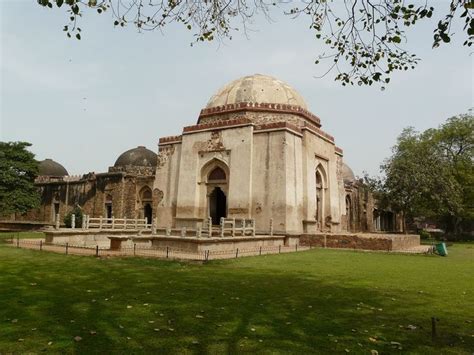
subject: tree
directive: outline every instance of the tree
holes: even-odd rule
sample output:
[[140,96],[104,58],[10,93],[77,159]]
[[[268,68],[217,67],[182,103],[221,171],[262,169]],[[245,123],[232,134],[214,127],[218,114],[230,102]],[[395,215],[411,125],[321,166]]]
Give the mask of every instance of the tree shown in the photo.
[[452,117],[437,129],[430,129],[422,133],[417,132],[412,128],[406,128],[398,138],[397,143],[393,148],[393,154],[382,164],[381,168],[385,175],[384,181],[380,184],[379,194],[383,196],[383,201],[389,201],[391,207],[402,214],[404,221],[419,217],[425,217],[435,220],[449,233],[460,234],[462,225],[472,222],[474,215],[474,191],[473,187],[474,179],[474,116],[469,114]]
[[0,216],[7,216],[17,212],[24,213],[31,209],[39,206],[39,194],[34,185],[34,180],[38,173],[38,164],[34,158],[34,154],[26,149],[32,144],[25,142],[0,142]]
[[[415,68],[419,61],[415,54],[410,53],[402,47],[402,42],[406,41],[406,28],[418,24],[420,20],[432,17],[435,9],[428,0],[419,5],[419,1],[411,0],[313,0],[301,3],[303,7],[292,7],[292,2],[256,0],[209,0],[199,1],[177,0],[37,0],[40,5],[51,8],[66,6],[69,20],[63,29],[68,37],[75,37],[81,40],[81,29],[77,23],[84,13],[90,10],[99,13],[110,12],[115,26],[124,27],[130,23],[141,31],[151,31],[163,28],[172,23],[180,23],[193,33],[196,42],[231,39],[233,32],[241,29],[245,31],[249,23],[259,13],[269,17],[273,8],[279,8],[286,14],[294,17],[302,15],[310,18],[310,30],[314,31],[316,39],[322,40],[328,48],[328,53],[324,53],[316,59],[315,64],[323,60],[329,61],[329,68],[323,76],[332,71],[336,72],[335,79],[340,81],[343,85],[370,85],[377,83],[383,86],[389,83],[391,73]],[[471,47],[474,37],[474,0],[451,0],[444,9],[442,4],[437,4],[445,14],[434,29],[433,45],[434,49],[444,43],[449,43],[453,34],[451,28],[453,21],[464,21],[465,40],[463,45]]]

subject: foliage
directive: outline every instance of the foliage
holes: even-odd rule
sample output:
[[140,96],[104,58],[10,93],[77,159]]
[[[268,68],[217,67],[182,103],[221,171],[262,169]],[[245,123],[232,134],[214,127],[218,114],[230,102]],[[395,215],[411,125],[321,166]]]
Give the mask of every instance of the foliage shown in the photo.
[[385,198],[394,209],[402,213],[405,219],[411,219],[420,216],[436,220],[447,232],[458,234],[462,232],[462,226],[471,224],[474,217],[474,165],[473,161],[474,153],[474,116],[467,114],[451,118],[437,129],[430,129],[422,133],[417,132],[410,128],[405,129],[399,137],[391,157],[387,159],[381,167],[386,176],[381,189]]
[[68,213],[66,215],[64,218],[64,222],[66,226],[66,227],[71,228],[72,226],[72,216],[74,213],[75,217],[75,224],[76,228],[81,227],[83,218],[83,213],[82,209],[78,206],[75,207],[75,208]]
[[[272,8],[281,8],[285,14],[293,17],[302,15],[310,18],[311,22],[310,29],[315,32],[315,38],[321,40],[329,48],[329,52],[318,56],[316,65],[323,59],[328,59],[330,64],[328,72],[332,70],[336,71],[335,79],[344,84],[370,85],[377,83],[384,85],[389,83],[391,73],[415,68],[420,59],[410,53],[402,47],[402,42],[406,41],[406,28],[418,24],[420,20],[432,17],[434,10],[433,1],[427,1],[421,4],[414,0],[345,0],[340,2],[327,0],[315,0],[303,3],[302,7],[291,7],[292,2],[275,2],[260,0],[191,1],[179,0],[138,0],[129,2],[121,0],[37,0],[40,5],[51,8],[64,6],[68,8],[69,23],[63,28],[67,35],[81,40],[81,29],[77,24],[79,18],[88,10],[95,10],[99,14],[110,11],[115,26],[123,27],[129,24],[136,26],[140,31],[150,31],[162,29],[172,23],[179,23],[194,32],[195,42],[201,42],[227,38],[232,40],[232,33],[242,27],[245,31],[257,14],[263,14],[269,18]],[[448,13],[439,21],[434,33],[433,47],[437,47],[444,43],[449,43],[453,34],[451,28],[452,22],[457,20],[464,21],[465,40],[464,45],[471,46],[474,38],[474,0],[451,0],[448,9],[436,4]]]
[[425,240],[431,239],[431,234],[427,231],[423,229],[421,231],[420,229],[419,236],[420,234],[420,239]]
[[[372,349],[383,355],[403,352],[415,354],[471,354],[474,345],[471,320],[474,313],[472,274],[473,245],[455,245],[449,249],[449,257],[388,254],[319,249],[303,252],[228,260],[200,264],[136,258],[98,258],[58,254],[0,246],[0,302],[9,306],[0,308],[0,349],[6,353],[81,353],[188,354],[257,353],[330,354],[343,353],[370,354]],[[439,318],[437,339],[433,342],[429,333],[432,315]],[[75,342],[75,336],[83,339]]]
[[24,142],[0,142],[0,216],[7,216],[17,212],[24,213],[31,209],[39,206],[39,193],[34,185],[34,181],[38,173],[38,164],[34,158],[34,154],[26,150],[31,144]]

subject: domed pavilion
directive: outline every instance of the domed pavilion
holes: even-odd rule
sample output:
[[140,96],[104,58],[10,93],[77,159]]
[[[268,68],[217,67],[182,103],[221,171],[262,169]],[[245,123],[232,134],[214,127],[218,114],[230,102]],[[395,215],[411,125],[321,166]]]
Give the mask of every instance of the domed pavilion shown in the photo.
[[287,83],[266,75],[256,74],[235,80],[218,90],[200,112],[196,125],[184,127],[181,135],[161,138],[159,142],[158,162],[154,186],[163,196],[157,207],[158,226],[194,227],[211,216],[213,224],[219,223],[220,218],[253,218],[258,228],[267,229],[272,220],[274,231],[284,233],[297,233],[321,231],[339,231],[342,227],[341,219],[345,211],[344,183],[342,177],[342,150],[336,146],[333,136],[321,130],[321,120],[310,111],[301,94]]

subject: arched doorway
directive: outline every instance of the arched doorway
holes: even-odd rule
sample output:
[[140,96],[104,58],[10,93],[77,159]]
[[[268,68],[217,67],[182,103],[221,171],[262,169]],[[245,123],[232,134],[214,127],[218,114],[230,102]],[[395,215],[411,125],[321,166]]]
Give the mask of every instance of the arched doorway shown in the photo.
[[215,187],[209,197],[209,214],[212,219],[212,224],[216,225],[220,224],[221,217],[227,217],[227,199],[225,194],[220,187]]
[[[109,219],[113,218],[113,213],[112,196],[109,194],[107,194],[105,198],[105,215],[107,219]],[[108,221],[108,223],[111,223],[111,221]]]
[[152,223],[153,216],[152,201],[153,200],[152,193],[151,189],[147,186],[144,186],[140,191],[139,195],[139,199],[141,203],[141,213],[146,220],[148,224]]
[[347,195],[346,198],[345,203],[346,201],[346,211],[347,227],[347,231],[353,231],[353,224],[352,226],[353,221],[352,212],[352,207],[351,200],[349,195]]
[[316,171],[316,220],[319,226],[319,229],[322,230],[323,228],[323,223],[324,213],[323,208],[324,204],[323,202],[324,196],[323,185],[323,181],[322,176],[320,171]]
[[152,221],[152,208],[150,203],[145,203],[144,206],[144,217],[149,225]]
[[208,200],[208,205],[209,217],[211,217],[213,225],[217,225],[220,224],[220,220],[222,217],[227,218],[227,202],[226,189],[228,188],[227,183],[227,175],[225,170],[221,166],[217,165],[208,172],[207,178]]

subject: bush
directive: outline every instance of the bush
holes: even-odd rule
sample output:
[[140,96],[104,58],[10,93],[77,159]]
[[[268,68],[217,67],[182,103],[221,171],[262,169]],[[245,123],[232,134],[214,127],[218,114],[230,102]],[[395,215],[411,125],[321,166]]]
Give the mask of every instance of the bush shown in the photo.
[[420,239],[423,240],[431,239],[431,234],[427,231],[423,229],[419,231]]
[[76,228],[81,227],[82,225],[83,213],[80,207],[75,207],[74,209],[67,214],[64,218],[64,222],[66,226],[66,227],[71,228],[72,226],[72,216],[74,213],[75,217],[75,224]]

